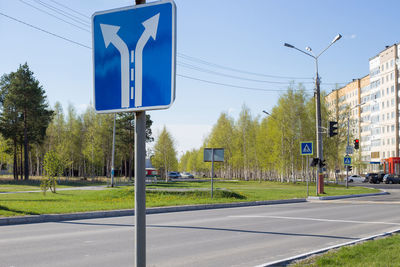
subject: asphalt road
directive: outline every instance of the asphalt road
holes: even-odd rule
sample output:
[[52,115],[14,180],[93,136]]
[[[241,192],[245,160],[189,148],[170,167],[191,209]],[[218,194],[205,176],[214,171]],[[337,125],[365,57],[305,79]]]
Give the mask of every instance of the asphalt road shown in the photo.
[[[362,238],[387,231],[400,229],[400,196],[396,189],[392,195],[328,201],[315,201],[307,203],[288,204],[169,213],[147,215],[147,266],[254,266]],[[11,267],[32,266],[51,267],[64,266],[133,266],[134,260],[134,217],[118,217],[111,218],[6,226],[1,226],[0,237],[0,266]]]

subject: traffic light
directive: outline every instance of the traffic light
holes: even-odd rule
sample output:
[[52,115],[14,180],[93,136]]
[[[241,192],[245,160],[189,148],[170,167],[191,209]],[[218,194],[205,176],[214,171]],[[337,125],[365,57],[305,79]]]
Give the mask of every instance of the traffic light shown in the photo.
[[338,134],[337,128],[338,129],[337,125],[337,121],[329,121],[329,137],[332,137]]
[[354,147],[355,149],[359,149],[359,139],[355,139],[354,142]]
[[311,167],[314,167],[318,165],[320,160],[318,159],[320,158],[313,158],[310,164]]
[[352,166],[348,165],[347,166],[346,165],[347,169],[349,172],[352,171]]
[[319,159],[319,167],[322,168],[326,166],[325,160],[321,161]]

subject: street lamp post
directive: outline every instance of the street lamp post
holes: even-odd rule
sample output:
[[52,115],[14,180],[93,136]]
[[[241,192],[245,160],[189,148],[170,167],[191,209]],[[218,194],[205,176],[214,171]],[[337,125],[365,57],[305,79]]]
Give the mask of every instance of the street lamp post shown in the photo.
[[[315,59],[316,73],[315,84],[316,90],[315,94],[316,108],[316,132],[317,152],[317,156],[322,164],[323,160],[323,146],[322,137],[321,118],[320,95],[320,80],[318,72],[318,58],[332,45],[342,37],[339,33],[326,48],[316,56],[315,56],[310,47],[306,47],[307,52],[300,49],[288,43],[284,43],[284,46],[297,50]],[[317,192],[318,195],[324,192],[324,187],[323,189],[324,184],[323,169],[321,164],[319,164],[318,169]]]

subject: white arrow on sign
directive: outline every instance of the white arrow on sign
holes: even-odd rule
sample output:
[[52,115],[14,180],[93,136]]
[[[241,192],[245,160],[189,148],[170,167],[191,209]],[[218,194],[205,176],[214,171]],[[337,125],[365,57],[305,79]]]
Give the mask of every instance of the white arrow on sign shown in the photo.
[[151,36],[155,41],[157,32],[160,13],[159,13],[148,19],[142,23],[145,29],[138,41],[136,46],[135,53],[135,107],[139,107],[142,106],[142,64],[143,50]]
[[119,52],[121,57],[121,108],[129,107],[129,50],[127,46],[123,40],[119,37],[117,33],[121,27],[119,26],[110,25],[104,24],[100,24],[101,29],[106,49],[111,42],[116,48]]

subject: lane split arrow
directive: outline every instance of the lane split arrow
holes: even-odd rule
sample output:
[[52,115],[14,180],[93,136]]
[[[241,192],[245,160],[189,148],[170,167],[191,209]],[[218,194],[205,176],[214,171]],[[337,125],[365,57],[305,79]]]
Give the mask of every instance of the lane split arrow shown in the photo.
[[104,24],[100,24],[101,29],[106,49],[111,42],[119,52],[121,59],[121,108],[129,108],[129,50],[127,46],[123,40],[119,37],[117,33],[121,27],[119,26],[110,25]]
[[143,50],[151,36],[155,41],[156,39],[160,12],[152,17],[143,22],[142,24],[145,28],[145,29],[138,41],[136,46],[135,53],[135,107],[142,107],[142,69],[143,65],[142,62],[143,54]]

